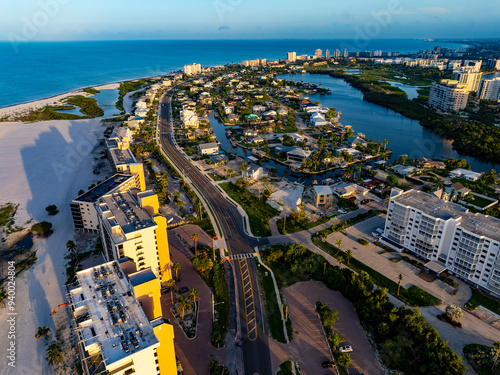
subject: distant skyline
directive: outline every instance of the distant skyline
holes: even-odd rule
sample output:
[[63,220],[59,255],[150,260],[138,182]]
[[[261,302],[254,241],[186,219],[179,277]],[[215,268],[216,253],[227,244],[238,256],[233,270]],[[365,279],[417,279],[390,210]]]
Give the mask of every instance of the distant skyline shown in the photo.
[[0,41],[54,41],[184,39],[281,39],[285,38],[342,39],[419,38],[425,37],[447,39],[500,37],[500,24],[497,19],[500,12],[500,2],[442,1],[423,0],[418,2],[406,0],[356,0],[334,3],[330,0],[317,0],[312,4],[304,2],[250,0],[192,0],[187,3],[153,0],[141,4],[130,0],[88,0],[84,2],[68,0],[24,0],[15,2],[0,0]]

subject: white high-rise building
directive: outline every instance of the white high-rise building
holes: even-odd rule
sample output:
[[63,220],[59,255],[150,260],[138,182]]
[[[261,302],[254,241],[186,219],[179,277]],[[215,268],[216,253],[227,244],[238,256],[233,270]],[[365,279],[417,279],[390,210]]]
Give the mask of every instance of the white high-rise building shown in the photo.
[[296,52],[288,52],[287,55],[287,60],[290,62],[294,62],[298,59],[297,58]]
[[343,52],[343,57],[346,58],[349,56],[348,50],[346,49],[344,49]]
[[463,64],[463,67],[467,67],[472,68],[472,71],[477,72],[479,72],[481,68],[482,64],[482,60],[465,60]]
[[490,100],[500,100],[500,76],[492,79],[485,79],[481,80],[478,91],[478,95],[479,99]]
[[399,189],[393,189],[389,203],[388,212],[384,230],[383,241],[399,250],[406,249],[427,260],[435,262],[437,267],[444,267],[459,277],[475,284],[495,294],[500,297],[500,220],[493,217],[471,213],[464,207],[448,201],[444,201],[432,195],[413,190],[404,192]]
[[316,49],[315,51],[315,55],[314,55],[316,59],[322,58],[322,50],[320,49]]
[[327,49],[325,52],[325,57],[326,59],[330,58],[330,51]]
[[478,71],[476,71],[474,67],[461,67],[453,71],[455,81],[456,79],[459,83],[467,85],[467,90],[470,92],[475,92],[478,90],[481,79],[482,73]]
[[184,73],[187,75],[193,75],[201,73],[201,64],[193,63],[194,64],[185,65],[184,68]]
[[456,112],[466,107],[468,98],[467,84],[461,84],[457,81],[451,80],[442,80],[438,83],[434,81],[431,86],[429,98],[429,105],[440,109],[447,112],[454,111]]
[[339,58],[341,53],[339,49],[336,49],[334,52],[334,53],[333,57],[335,58]]

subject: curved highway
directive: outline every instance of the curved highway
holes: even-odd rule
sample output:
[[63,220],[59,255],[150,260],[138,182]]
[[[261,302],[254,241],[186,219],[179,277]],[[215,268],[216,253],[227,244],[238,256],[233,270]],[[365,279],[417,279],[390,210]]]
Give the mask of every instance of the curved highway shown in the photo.
[[[159,138],[162,149],[169,157],[184,173],[202,194],[214,213],[226,242],[232,261],[233,270],[236,276],[236,287],[237,291],[236,312],[240,331],[238,335],[240,341],[237,345],[242,347],[244,363],[244,373],[250,375],[272,375],[270,353],[266,325],[265,311],[260,294],[260,283],[254,260],[246,257],[253,252],[254,246],[263,245],[269,241],[248,236],[244,229],[243,218],[234,205],[230,203],[212,183],[194,166],[185,157],[174,145],[172,130],[173,121],[170,103],[172,92],[168,91],[160,100],[159,115],[160,119]],[[241,369],[236,372],[241,375]]]

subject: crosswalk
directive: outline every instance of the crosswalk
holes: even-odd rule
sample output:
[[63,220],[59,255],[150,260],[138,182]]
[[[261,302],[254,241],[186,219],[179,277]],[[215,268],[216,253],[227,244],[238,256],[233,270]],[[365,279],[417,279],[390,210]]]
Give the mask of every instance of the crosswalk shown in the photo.
[[229,259],[232,260],[236,260],[248,258],[253,258],[253,254],[249,253],[244,253],[246,254],[237,254],[229,256]]

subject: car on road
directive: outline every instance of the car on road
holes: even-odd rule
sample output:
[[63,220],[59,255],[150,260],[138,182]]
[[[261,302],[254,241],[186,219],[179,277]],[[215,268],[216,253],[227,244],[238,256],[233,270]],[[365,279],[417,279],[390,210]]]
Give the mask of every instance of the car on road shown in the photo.
[[166,287],[167,288],[163,288],[161,291],[162,296],[163,295],[171,292],[169,291],[171,290],[170,287]]
[[322,363],[322,367],[325,368],[332,368],[336,367],[336,364],[334,362],[330,361],[325,361],[323,362]]
[[179,294],[183,294],[189,291],[189,288],[187,287],[183,287],[179,289],[178,292]]
[[344,345],[346,346],[339,346],[338,350],[343,353],[353,352],[353,350],[352,346],[348,345]]

